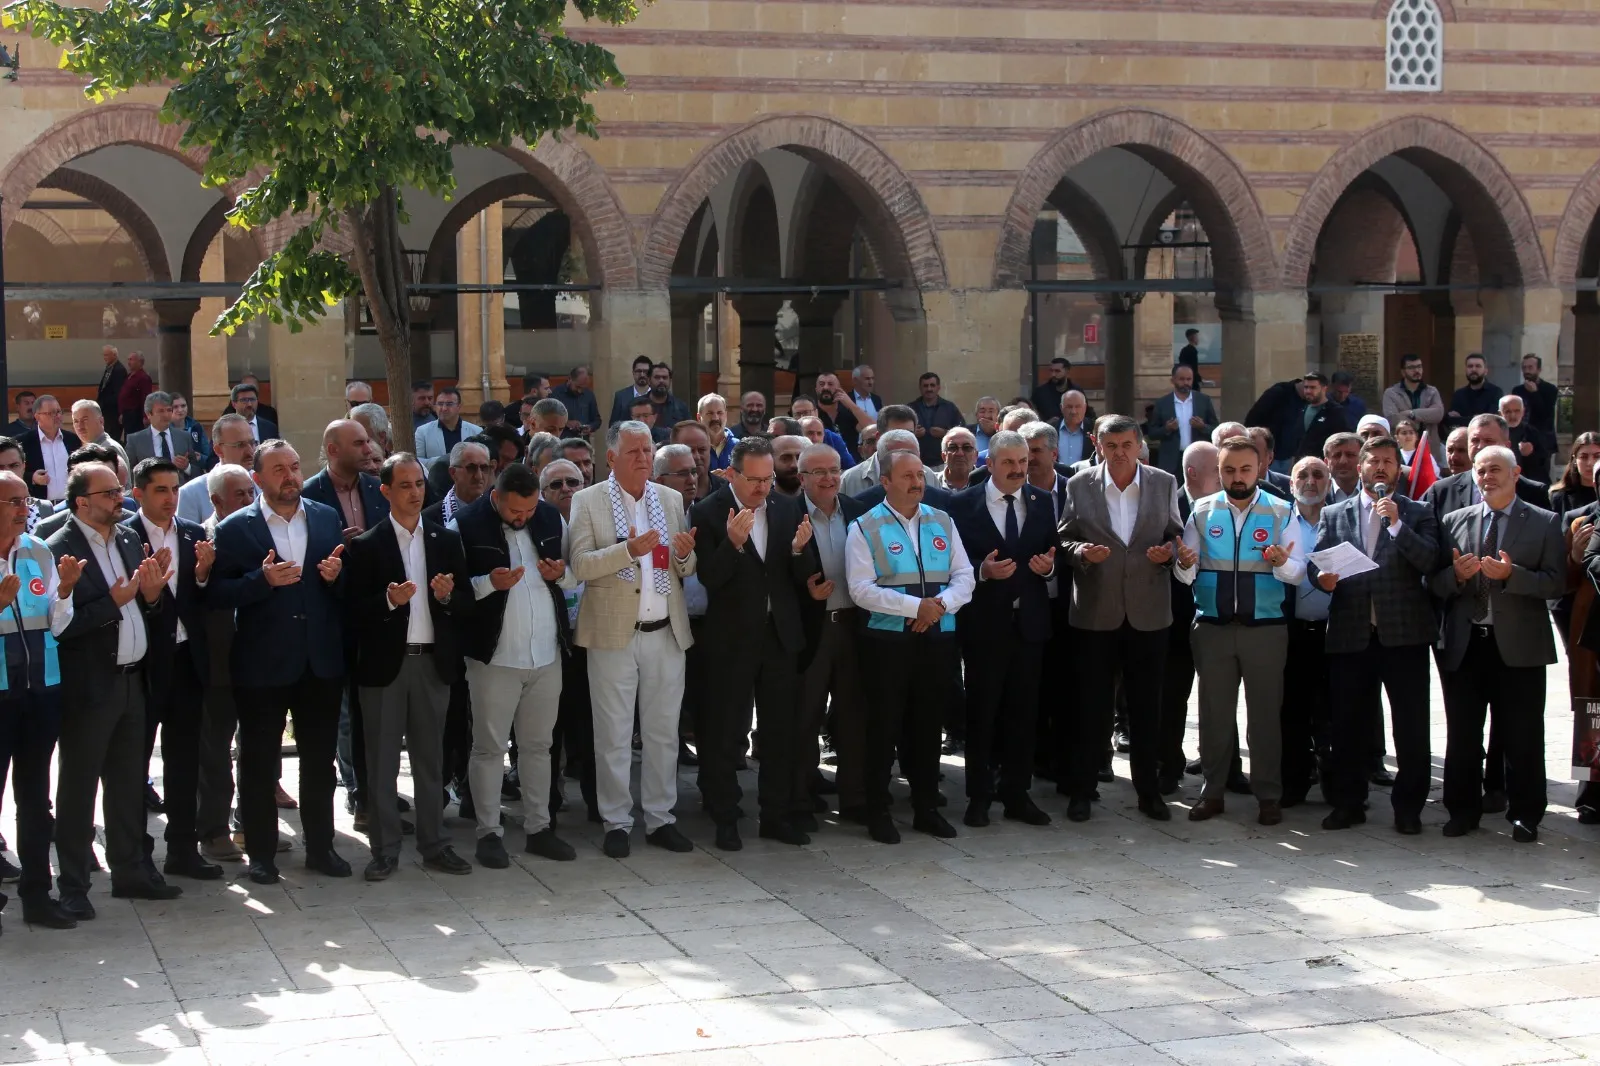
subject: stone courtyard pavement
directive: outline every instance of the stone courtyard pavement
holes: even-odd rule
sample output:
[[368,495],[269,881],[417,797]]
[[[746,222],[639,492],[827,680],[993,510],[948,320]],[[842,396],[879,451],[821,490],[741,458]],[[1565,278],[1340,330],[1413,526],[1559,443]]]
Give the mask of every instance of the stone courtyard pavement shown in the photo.
[[[195,888],[167,905],[111,900],[103,877],[92,896],[101,917],[73,932],[29,931],[13,901],[0,945],[0,1062],[205,1063],[692,1063],[698,1066],[849,1066],[993,1063],[1394,1066],[1572,1062],[1600,1056],[1600,829],[1576,825],[1565,775],[1569,729],[1563,668],[1552,668],[1548,726],[1553,809],[1536,846],[1514,845],[1498,816],[1465,840],[1440,837],[1443,813],[1430,804],[1421,838],[1395,835],[1380,792],[1368,826],[1339,834],[1320,831],[1321,803],[1294,809],[1272,830],[1254,825],[1254,801],[1234,796],[1223,819],[1154,825],[1136,812],[1124,758],[1091,823],[1071,826],[1048,785],[1035,792],[1058,822],[1042,830],[1004,822],[942,842],[909,831],[900,847],[877,846],[856,826],[828,824],[805,850],[758,841],[751,824],[743,853],[670,855],[634,839],[634,857],[618,862],[601,856],[598,827],[567,814],[562,829],[580,850],[575,864],[523,860],[520,830],[508,832],[513,867],[456,878],[424,872],[408,846],[400,874],[382,885],[358,879],[365,854],[340,808],[341,848],[359,875],[343,883],[305,872],[297,852],[283,857],[284,884],[261,890],[235,879]],[[699,843],[712,836],[686,773],[683,828]],[[960,760],[946,760],[953,822],[961,810]],[[453,823],[458,851],[471,854],[471,827]],[[1443,751],[1443,712],[1435,714],[1434,748]]]

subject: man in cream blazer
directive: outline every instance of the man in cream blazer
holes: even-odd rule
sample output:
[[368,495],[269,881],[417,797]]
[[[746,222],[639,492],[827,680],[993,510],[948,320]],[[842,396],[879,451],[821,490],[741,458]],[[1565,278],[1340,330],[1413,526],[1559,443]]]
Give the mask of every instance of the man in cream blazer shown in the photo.
[[629,855],[633,805],[629,781],[636,698],[642,744],[640,799],[649,843],[674,851],[692,851],[692,845],[677,828],[672,810],[677,794],[678,719],[684,686],[686,649],[693,643],[681,581],[695,570],[694,537],[685,520],[681,496],[649,482],[654,443],[648,426],[627,420],[607,428],[607,458],[611,476],[572,497],[569,524],[569,563],[585,590],[575,642],[587,650],[594,728],[598,804],[606,831],[604,852],[615,859]]

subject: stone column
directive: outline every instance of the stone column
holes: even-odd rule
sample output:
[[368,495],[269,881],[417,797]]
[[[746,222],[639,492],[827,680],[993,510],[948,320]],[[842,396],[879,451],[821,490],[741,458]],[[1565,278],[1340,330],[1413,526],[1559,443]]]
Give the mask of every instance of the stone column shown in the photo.
[[943,394],[970,417],[979,396],[992,395],[1006,402],[1015,395],[1032,391],[1031,368],[1021,344],[1021,325],[1027,306],[1028,294],[1020,288],[997,290],[951,290],[922,292],[923,320],[897,320],[898,349],[895,367],[876,365],[878,392],[893,403],[915,394],[917,376],[926,370],[940,374]]
[[323,432],[329,422],[345,415],[345,319],[342,305],[336,307],[298,333],[291,333],[286,325],[267,324],[272,400],[280,416],[279,432],[297,448],[308,477],[317,470]]
[[741,393],[739,371],[741,327],[740,317],[731,298],[719,292],[716,296],[715,312],[717,335],[717,391],[728,400],[730,408],[730,419],[735,418],[732,410],[739,407]]
[[[206,427],[228,406],[231,386],[228,364],[228,336],[209,336],[211,327],[225,310],[226,300],[221,297],[207,297],[199,300],[190,335],[190,413]],[[223,234],[219,232],[209,246],[201,264],[199,280],[203,282],[220,282],[225,280]]]
[[[658,359],[671,351],[672,337],[670,298],[666,290],[607,290],[591,294],[591,364],[596,394],[606,405],[617,390],[631,383],[631,362],[640,352]],[[603,444],[597,442],[597,463],[603,456]],[[695,397],[686,397],[685,402],[692,403]]]
[[[505,378],[504,295],[462,294],[457,295],[457,373],[465,411],[472,411],[487,399],[507,400],[511,391]],[[457,234],[457,275],[460,284],[500,284],[504,281],[502,247],[502,207],[496,202],[466,223]],[[485,347],[488,355],[488,390],[484,388],[484,361]],[[487,344],[483,327],[485,300],[488,308]],[[487,272],[482,268],[487,257]]]
[[158,319],[158,350],[154,376],[160,390],[188,395],[191,391],[191,328],[201,301],[191,300],[161,300],[154,303]]
[[1240,293],[1234,301],[1217,300],[1222,319],[1223,345],[1222,384],[1219,413],[1223,419],[1242,419],[1262,391],[1271,384],[1304,375],[1306,368],[1306,332],[1307,298],[1305,292]]
[[[1116,294],[1102,300],[1102,327],[1105,331],[1105,388],[1104,413],[1126,414],[1142,422],[1142,410],[1136,409],[1136,392],[1138,364],[1135,300]],[[1055,417],[1060,412],[1039,412],[1046,418]]]

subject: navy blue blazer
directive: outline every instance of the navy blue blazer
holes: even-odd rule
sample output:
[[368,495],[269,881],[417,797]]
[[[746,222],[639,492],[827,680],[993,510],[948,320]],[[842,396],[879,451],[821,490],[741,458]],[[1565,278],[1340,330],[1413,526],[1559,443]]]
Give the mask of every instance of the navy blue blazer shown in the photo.
[[269,586],[262,572],[263,560],[275,547],[259,499],[220,522],[215,533],[216,558],[207,591],[209,607],[236,610],[236,634],[230,659],[231,681],[238,687],[280,687],[297,682],[308,668],[318,679],[341,679],[346,671],[341,618],[343,574],[331,585],[322,580],[316,565],[345,543],[340,512],[302,496],[307,522],[307,546],[300,582],[276,588]]
[[[381,492],[379,478],[361,472],[358,477],[364,512],[364,527],[369,530],[389,516],[390,510],[389,503]],[[324,469],[305,481],[301,493],[303,499],[312,500],[332,508],[339,516],[344,517],[339,498],[328,471]],[[341,526],[346,524],[342,519]]]
[[[1048,553],[1057,543],[1056,524],[1049,494],[1026,483],[1021,488],[1026,503],[1025,516],[1019,530],[1019,553],[1015,573],[1005,581],[978,580],[970,603],[957,614],[958,635],[964,640],[1010,640],[1013,634],[1013,602],[1018,603],[1018,620],[1024,640],[1043,643],[1052,636],[1051,610],[1046,579],[1034,573],[1027,564],[1031,557]],[[987,486],[979,485],[954,494],[948,511],[957,528],[963,545],[976,573],[981,573],[981,564],[993,550],[1003,559],[1010,557],[1001,534],[987,508]]]
[[[204,589],[195,582],[196,544],[207,539],[204,528],[198,524],[175,516],[179,544],[174,563],[177,570],[177,596],[169,589],[163,593],[162,602],[167,608],[161,621],[149,627],[152,648],[160,651],[161,655],[152,657],[153,687],[163,693],[168,682],[176,645],[176,626],[180,621],[185,629],[192,661],[202,685],[209,683],[209,657],[206,637],[209,613]],[[136,512],[120,523],[135,534],[146,549],[150,548],[150,542],[140,514]]]

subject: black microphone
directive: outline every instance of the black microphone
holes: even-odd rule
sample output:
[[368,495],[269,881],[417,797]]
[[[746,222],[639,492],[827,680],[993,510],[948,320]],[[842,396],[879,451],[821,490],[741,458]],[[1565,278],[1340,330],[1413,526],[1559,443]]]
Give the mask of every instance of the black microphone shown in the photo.
[[[1377,483],[1373,489],[1374,495],[1377,500],[1383,500],[1389,493],[1389,486],[1384,483]],[[1381,521],[1382,528],[1388,528],[1390,524],[1390,520],[1385,516]]]

